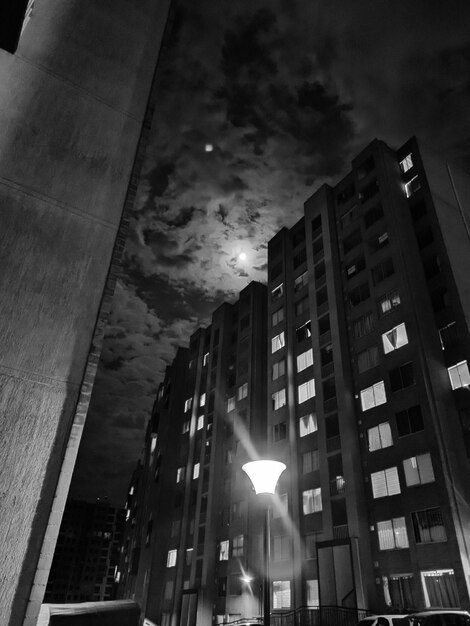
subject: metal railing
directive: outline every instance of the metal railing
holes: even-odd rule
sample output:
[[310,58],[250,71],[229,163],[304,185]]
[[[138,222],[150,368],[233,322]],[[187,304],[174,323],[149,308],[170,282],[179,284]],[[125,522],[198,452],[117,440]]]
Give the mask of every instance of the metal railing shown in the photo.
[[271,626],[356,626],[358,622],[371,612],[364,609],[358,609],[335,606],[324,606],[320,607],[301,607],[291,611],[280,613],[273,613],[271,616]]

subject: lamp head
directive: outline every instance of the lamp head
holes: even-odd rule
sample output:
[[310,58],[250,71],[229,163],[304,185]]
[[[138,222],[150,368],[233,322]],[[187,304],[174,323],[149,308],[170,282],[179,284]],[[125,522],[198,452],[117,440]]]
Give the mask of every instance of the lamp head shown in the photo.
[[258,460],[256,461],[248,462],[242,466],[242,470],[247,474],[251,481],[257,495],[262,494],[274,494],[278,480],[282,472],[286,469],[286,465],[282,462],[271,460]]

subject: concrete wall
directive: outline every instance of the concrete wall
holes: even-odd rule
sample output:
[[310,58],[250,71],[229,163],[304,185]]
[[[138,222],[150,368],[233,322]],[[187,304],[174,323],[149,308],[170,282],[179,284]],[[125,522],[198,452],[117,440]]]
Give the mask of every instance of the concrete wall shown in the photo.
[[98,361],[106,313],[112,295],[113,271],[105,289],[112,259],[116,262],[124,245],[118,233],[123,209],[132,202],[135,185],[135,159],[142,150],[142,127],[170,0],[98,0],[85,4],[76,0],[36,0],[33,14],[25,29],[15,56],[0,50],[0,498],[0,612],[3,624],[22,625],[29,599],[28,623],[35,623],[46,582]]

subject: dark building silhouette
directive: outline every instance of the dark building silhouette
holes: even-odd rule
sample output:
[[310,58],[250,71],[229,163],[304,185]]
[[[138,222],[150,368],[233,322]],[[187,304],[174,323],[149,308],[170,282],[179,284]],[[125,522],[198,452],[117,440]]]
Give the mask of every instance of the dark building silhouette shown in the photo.
[[116,576],[125,518],[125,511],[112,506],[106,501],[99,500],[93,503],[70,499],[65,508],[44,599],[48,603],[94,602],[115,599],[117,582]]
[[[280,479],[271,522],[271,597],[273,614],[321,605],[388,611],[441,606],[469,607],[470,403],[469,338],[470,290],[470,178],[421,152],[414,138],[396,151],[376,139],[352,161],[352,170],[334,187],[323,185],[305,204],[304,216],[292,229],[282,229],[268,244],[268,311],[247,317],[242,308],[245,289],[237,305],[223,305],[214,315],[212,326],[193,335],[189,350],[180,350],[160,389],[147,439],[146,454],[129,509],[132,542],[124,551],[120,594],[136,598],[144,586],[150,600],[142,604],[145,616],[159,624],[207,624],[260,615],[260,583],[262,578],[259,511],[240,465],[261,452],[288,465]],[[264,345],[243,355],[243,347],[265,340]],[[140,563],[128,559],[137,547]]]

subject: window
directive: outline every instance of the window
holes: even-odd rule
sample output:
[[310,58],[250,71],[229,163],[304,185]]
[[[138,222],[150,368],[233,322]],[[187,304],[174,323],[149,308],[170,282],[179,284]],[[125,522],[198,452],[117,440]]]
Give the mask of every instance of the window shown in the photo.
[[376,265],[372,270],[372,275],[373,281],[375,285],[381,282],[387,278],[394,274],[394,269],[392,260],[393,259],[389,258],[384,261]]
[[338,194],[337,199],[338,205],[341,205],[345,203],[352,198],[355,194],[355,189],[353,181]]
[[380,550],[404,549],[409,547],[406,525],[404,517],[399,517],[377,523],[377,530]]
[[353,333],[355,338],[359,338],[368,334],[374,329],[375,322],[374,321],[374,317],[372,312],[368,312],[361,317],[353,321]]
[[393,393],[394,392],[415,384],[415,382],[412,362],[409,362],[389,372],[391,389]]
[[193,479],[197,479],[199,477],[200,471],[200,463],[198,462],[199,463],[195,463],[193,469]]
[[238,400],[240,400],[246,398],[248,395],[248,384],[247,382],[238,387]]
[[373,156],[371,156],[365,160],[359,167],[358,165],[357,172],[358,178],[359,180],[366,177],[374,168],[375,167],[374,162]]
[[388,232],[384,232],[381,234],[376,238],[371,241],[370,244],[372,251],[377,251],[383,248],[389,244],[389,239]]
[[362,412],[385,403],[387,402],[385,391],[384,381],[380,381],[369,387],[360,391],[361,402]]
[[318,331],[320,336],[325,334],[326,333],[330,330],[330,318],[328,314],[323,316],[318,320]]
[[249,327],[250,323],[250,316],[251,315],[247,314],[240,320],[240,330],[243,330]]
[[235,397],[233,396],[227,399],[227,412],[233,411],[235,408]]
[[408,339],[405,325],[406,324],[402,323],[388,331],[382,335],[382,339],[384,351],[385,354],[398,349],[404,345],[408,344]]
[[397,467],[391,467],[384,470],[377,472],[371,474],[371,480],[373,496],[374,499],[382,497],[389,496],[401,493]]
[[378,193],[379,189],[378,185],[377,180],[374,180],[362,189],[359,195],[362,202],[366,202],[369,200]]
[[326,366],[327,365],[332,362],[333,362],[333,353],[332,344],[327,344],[326,346],[322,347],[320,351],[321,363],[322,367]]
[[176,565],[177,555],[177,550],[173,549],[168,551],[167,558],[167,566],[168,568],[173,567]]
[[399,165],[402,172],[405,173],[410,169],[414,166],[413,165],[412,156],[410,152],[404,159],[400,161]]
[[185,420],[187,421],[183,422],[182,429],[182,434],[189,432],[190,428],[190,420]]
[[283,517],[287,515],[288,509],[288,493],[283,493],[285,494],[280,494],[276,497],[274,501],[273,512],[273,518],[278,518]]
[[317,539],[316,533],[310,533],[305,535],[305,555],[306,559],[317,559],[317,551],[316,547]]
[[416,543],[420,543],[443,542],[447,540],[445,528],[443,521],[441,509],[437,507],[416,512],[412,512],[412,518],[414,534]]
[[379,363],[379,351],[377,346],[370,346],[370,347],[362,351],[357,354],[357,362],[358,372],[362,373],[378,365]]
[[291,608],[291,594],[290,581],[273,581],[273,599],[272,608],[276,609]]
[[271,300],[274,301],[282,297],[284,292],[283,283],[280,284],[280,285],[275,288],[271,291]]
[[366,229],[367,229],[382,218],[384,215],[382,206],[380,204],[373,207],[364,214],[364,224]]
[[449,377],[453,390],[466,386],[470,386],[470,374],[467,362],[466,360],[448,368]]
[[297,356],[297,373],[302,371],[313,364],[313,351],[310,347],[310,349],[302,353]]
[[351,279],[365,269],[365,260],[363,256],[357,259],[352,263],[346,266],[346,276],[347,280]]
[[290,539],[288,535],[281,536],[273,536],[273,561],[284,561],[290,559]]
[[229,540],[224,540],[220,542],[219,547],[219,561],[228,560],[229,556]]
[[187,548],[186,551],[186,556],[185,561],[187,566],[191,565],[193,556],[194,549],[192,548]]
[[399,436],[404,436],[418,432],[424,429],[423,419],[421,409],[419,405],[415,405],[397,413],[396,414],[397,431]]
[[345,255],[347,254],[355,247],[361,242],[361,234],[360,229],[357,229],[343,240],[343,251]]
[[306,580],[307,602],[307,607],[319,607],[319,596],[318,579],[310,579]]
[[303,312],[308,311],[309,307],[308,296],[306,296],[296,302],[295,307],[295,312],[296,316],[300,316]]
[[318,450],[312,450],[305,452],[302,456],[302,473],[306,474],[310,473],[319,469],[319,454]]
[[399,290],[395,289],[383,295],[378,301],[378,305],[379,315],[383,316],[389,313],[398,307],[401,303],[400,299]]
[[310,320],[296,329],[296,338],[298,342],[300,342],[310,337],[311,337],[311,322]]
[[417,191],[421,188],[421,185],[419,179],[417,175],[415,175],[409,182],[405,183],[405,189],[406,197],[408,198],[410,197]]
[[272,353],[274,353],[285,346],[285,335],[283,330],[279,335],[274,336],[272,339]]
[[369,298],[370,294],[370,291],[368,283],[363,283],[352,290],[349,294],[349,300],[352,307],[358,306],[362,302]]
[[209,352],[206,352],[203,357],[203,366],[206,366],[208,364],[209,358]]
[[316,413],[310,413],[299,418],[299,436],[302,437],[306,436],[312,433],[317,431],[318,428],[317,423],[317,417]]
[[277,410],[282,407],[286,405],[286,389],[284,388],[272,394],[272,406],[273,410]]
[[241,534],[234,537],[233,536],[232,543],[232,557],[239,557],[243,556],[244,548],[244,536],[245,535]]
[[202,393],[200,397],[199,406],[201,407],[205,406],[206,402],[206,393]]
[[389,422],[384,422],[376,426],[368,429],[368,447],[370,452],[380,449],[388,447],[393,445],[391,431]]
[[182,466],[178,468],[177,469],[177,473],[176,482],[178,483],[183,481],[184,480],[185,472],[185,468],[186,467]]
[[185,400],[184,408],[184,412],[188,412],[191,408],[192,404],[192,398],[189,398]]
[[306,262],[306,248],[302,248],[293,258],[293,266],[295,270],[298,267],[302,264]]
[[419,455],[403,460],[403,465],[405,476],[406,485],[409,487],[411,486],[429,483],[435,480],[430,453],[424,453],[426,454]]
[[282,273],[283,265],[282,260],[278,262],[270,269],[269,278],[270,280],[274,280],[276,278]]
[[434,242],[434,238],[432,230],[430,227],[428,227],[416,232],[416,237],[419,249],[422,250],[432,243]]
[[[441,570],[421,571],[421,577],[426,607],[459,607],[460,603],[453,569],[439,569]],[[457,623],[467,626],[468,620],[464,618]]]
[[284,320],[284,308],[282,307],[276,311],[272,314],[272,327],[273,327],[280,323]]
[[299,385],[298,388],[298,404],[302,403],[315,396],[315,383],[314,378],[308,381]]
[[273,438],[274,442],[276,442],[286,438],[287,436],[287,427],[286,422],[281,422],[273,426]]
[[204,426],[204,415],[199,415],[197,421],[197,430],[201,430]]
[[296,292],[298,291],[308,284],[308,271],[305,271],[296,278],[295,277],[294,284],[294,291]]
[[328,297],[326,284],[325,286],[316,291],[316,300],[317,308],[319,308],[324,304],[328,302]]
[[322,507],[321,488],[314,488],[302,492],[302,496],[303,500],[303,514],[305,515],[313,513],[322,511]]
[[286,371],[286,361],[287,360],[283,359],[273,364],[272,369],[272,380],[275,380],[284,375]]

